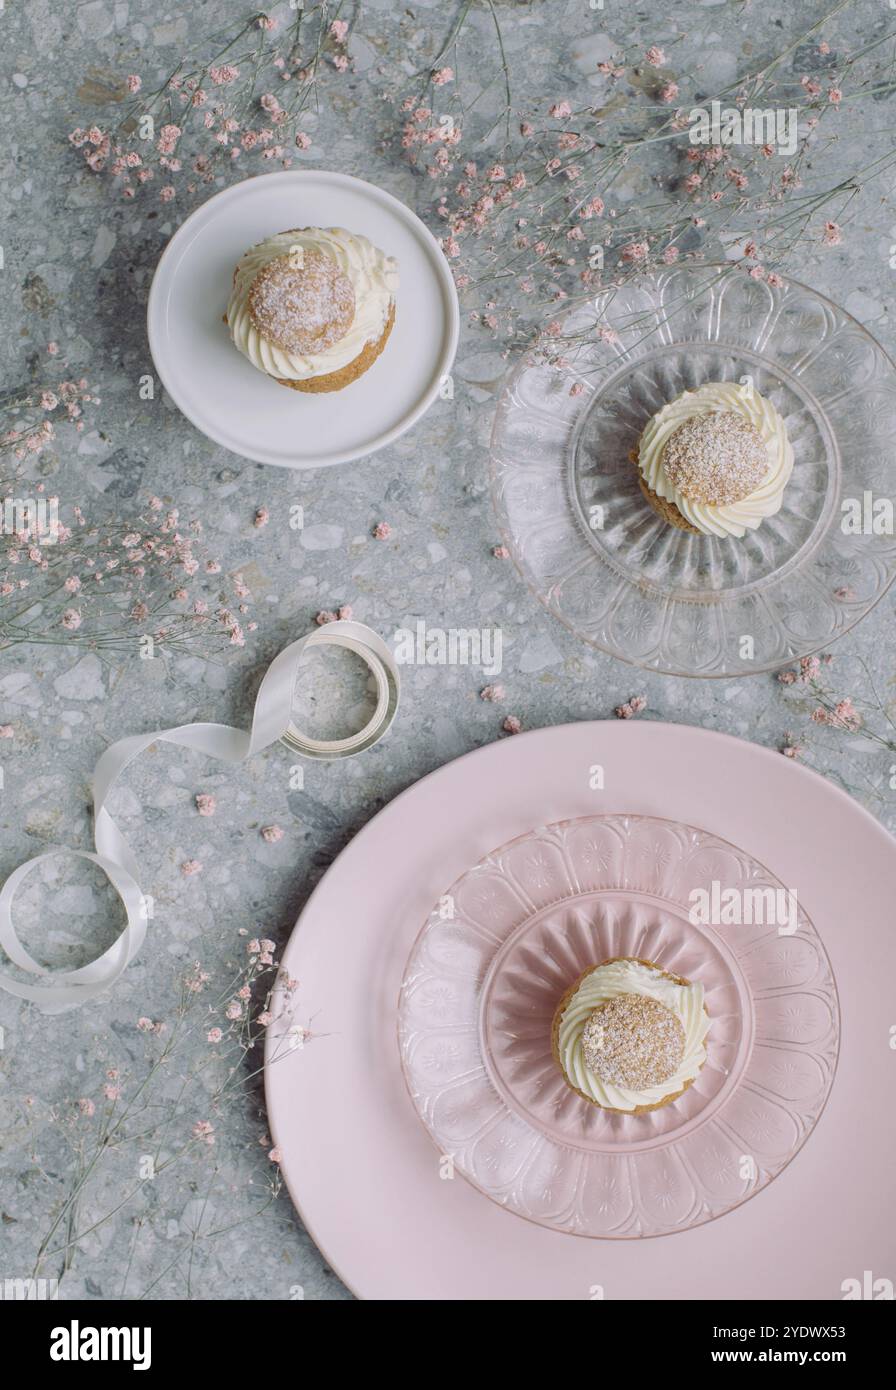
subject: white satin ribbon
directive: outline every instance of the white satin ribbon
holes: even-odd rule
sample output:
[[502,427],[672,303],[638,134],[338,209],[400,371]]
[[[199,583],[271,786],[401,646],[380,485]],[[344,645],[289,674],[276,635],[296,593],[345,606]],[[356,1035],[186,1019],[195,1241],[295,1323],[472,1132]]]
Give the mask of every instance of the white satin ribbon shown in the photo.
[[[366,625],[351,621],[338,621],[322,626],[281,651],[266,671],[257,695],[250,732],[217,723],[194,723],[124,738],[109,746],[97,761],[92,781],[95,853],[55,845],[13,870],[0,891],[0,947],[19,969],[53,983],[27,984],[0,972],[0,988],[15,996],[36,1003],[44,1013],[55,1014],[80,1006],[104,992],[119,978],[142,945],[147,930],[147,903],[138,883],[139,871],[133,852],[104,804],[121,773],[145,748],[160,741],[199,751],[230,763],[239,763],[279,740],[306,757],[324,758],[348,756],[374,745],[387,731],[398,710],[398,671],[391,652],[382,639]],[[110,948],[90,963],[76,970],[52,972],[39,964],[24,948],[13,925],[12,904],[21,882],[39,863],[64,853],[89,860],[104,871],[123,902],[126,915],[125,928]],[[363,729],[347,738],[328,742],[307,737],[293,724],[292,707],[299,659],[310,646],[336,645],[353,651],[367,663],[377,684],[377,702],[373,715]]]

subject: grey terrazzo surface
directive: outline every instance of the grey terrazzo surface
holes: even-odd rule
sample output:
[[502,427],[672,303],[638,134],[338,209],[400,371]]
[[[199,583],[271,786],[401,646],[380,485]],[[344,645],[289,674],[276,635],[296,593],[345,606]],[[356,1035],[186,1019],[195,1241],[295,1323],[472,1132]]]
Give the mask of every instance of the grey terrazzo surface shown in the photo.
[[[54,488],[93,514],[152,494],[202,520],[208,545],[227,572],[242,571],[253,592],[258,629],[244,651],[218,666],[196,657],[110,663],[60,646],[20,647],[0,655],[0,719],[15,731],[2,748],[2,876],[48,843],[90,847],[89,774],[106,744],[128,733],[202,718],[247,725],[260,671],[282,645],[308,630],[317,611],[344,605],[386,636],[421,617],[431,626],[503,629],[505,706],[481,702],[482,673],[468,669],[405,667],[399,724],[387,741],[355,761],[307,764],[304,791],[290,789],[291,756],[275,746],[238,770],[158,746],[127,773],[116,804],[158,914],[141,955],[107,999],[54,1020],[0,993],[0,1278],[28,1274],[59,1197],[68,1160],[51,1112],[102,1084],[102,1068],[134,1061],[134,1020],[170,1013],[173,978],[197,958],[221,968],[241,950],[240,927],[283,944],[310,889],[361,824],[422,774],[500,736],[504,713],[518,714],[525,729],[604,716],[636,692],[647,696],[649,718],[700,725],[777,747],[787,729],[804,730],[811,701],[788,696],[770,676],[705,683],[645,674],[584,647],[548,616],[491,548],[498,541],[487,496],[487,447],[504,361],[477,326],[463,329],[452,400],[439,400],[412,433],[371,460],[333,470],[293,474],[245,462],[206,441],[167,400],[141,401],[136,383],[152,369],[144,328],[145,300],[159,251],[201,194],[170,207],[121,205],[83,166],[65,140],[71,127],[109,118],[103,87],[131,71],[166,73],[196,37],[244,10],[232,3],[164,9],[146,0],[99,0],[66,6],[31,0],[0,13],[0,105],[2,202],[2,378],[9,389],[34,376],[48,340],[60,341],[74,373],[86,375],[102,397],[81,436],[66,427],[41,463]],[[680,27],[693,27],[695,48],[722,81],[736,69],[748,29],[754,48],[778,47],[819,12],[807,4],[589,5],[548,0],[499,7],[518,107],[557,98],[608,43],[661,43]],[[250,1222],[238,1224],[270,1180],[261,1089],[255,1084],[219,1134],[213,1224],[233,1228],[203,1244],[195,1262],[193,1295],[253,1299],[350,1297],[302,1229],[285,1193]],[[402,11],[385,0],[366,0],[351,44],[355,74],[326,88],[306,162],[371,178],[422,212],[432,193],[384,138],[395,120],[383,99],[400,73],[426,67],[449,22],[444,5],[426,0]],[[191,1159],[148,1208],[135,1256],[128,1210],[86,1235],[62,1283],[60,1296],[108,1298],[152,1288],[151,1297],[185,1297],[182,1252],[204,1191]],[[115,913],[101,879],[66,863],[22,894],[23,938],[53,966],[80,964],[111,939]],[[896,219],[878,192],[848,239],[812,277],[813,285],[847,307],[893,351],[891,242],[896,241]],[[806,761],[853,789],[891,829],[896,825],[896,794],[886,787],[890,759],[861,737],[846,740],[823,730],[808,734]],[[891,595],[837,648],[837,660],[862,657],[886,700],[892,695]],[[872,0],[855,8],[856,32],[875,37],[884,8]],[[216,794],[218,814],[202,820],[193,805],[197,790]],[[203,861],[203,873],[185,880],[178,868],[186,856]],[[274,822],[286,831],[280,843],[265,843],[258,830]],[[289,529],[289,506],[304,506],[305,529]],[[381,519],[393,527],[388,542],[370,538]],[[270,510],[266,528],[252,526],[259,505]],[[97,942],[94,911],[109,934]]]

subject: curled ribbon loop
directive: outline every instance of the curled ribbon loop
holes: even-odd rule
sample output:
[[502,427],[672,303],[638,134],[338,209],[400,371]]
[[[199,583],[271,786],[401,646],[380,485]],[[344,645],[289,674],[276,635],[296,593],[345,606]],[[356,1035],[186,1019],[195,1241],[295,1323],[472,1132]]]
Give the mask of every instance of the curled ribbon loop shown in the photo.
[[[384,641],[366,625],[351,621],[337,621],[321,627],[281,651],[267,669],[257,695],[250,732],[218,723],[197,723],[126,737],[109,746],[97,761],[92,780],[95,853],[56,845],[22,864],[10,874],[0,891],[0,945],[11,962],[29,975],[41,977],[42,984],[28,984],[0,972],[0,989],[37,1004],[44,1013],[56,1014],[81,1005],[103,993],[120,977],[143,943],[147,928],[147,902],[139,886],[139,869],[132,850],[104,804],[123,770],[152,743],[165,742],[191,749],[231,763],[239,763],[279,740],[306,757],[328,759],[348,756],[372,746],[388,731],[397,710],[399,682],[395,661]],[[126,921],[121,933],[108,951],[76,970],[51,972],[37,962],[21,944],[12,919],[12,902],[22,881],[38,864],[63,853],[88,860],[104,871],[124,905]],[[309,646],[335,645],[353,651],[367,663],[376,682],[377,698],[375,711],[365,727],[350,737],[330,742],[309,738],[293,725],[292,708],[299,661]]]

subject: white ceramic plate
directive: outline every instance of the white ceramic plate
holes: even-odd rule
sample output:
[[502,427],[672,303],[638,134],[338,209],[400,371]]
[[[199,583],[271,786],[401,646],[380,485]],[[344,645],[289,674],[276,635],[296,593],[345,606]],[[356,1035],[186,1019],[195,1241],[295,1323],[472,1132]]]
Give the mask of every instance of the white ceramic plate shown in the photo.
[[[218,193],[191,215],[171,239],[156,269],[148,304],[148,338],[153,359],[163,386],[185,416],[209,438],[248,459],[293,468],[312,468],[347,462],[381,449],[409,429],[429,407],[453,361],[459,332],[459,311],[452,277],[438,244],[417,216],[390,194],[362,180],[339,173],[302,170],[254,177]],[[363,376],[342,391],[317,395],[294,392],[277,384],[253,367],[233,346],[223,320],[234,268],[244,251],[270,234],[299,225],[342,226],[361,233],[398,260],[400,279],[394,328],[382,355]]]

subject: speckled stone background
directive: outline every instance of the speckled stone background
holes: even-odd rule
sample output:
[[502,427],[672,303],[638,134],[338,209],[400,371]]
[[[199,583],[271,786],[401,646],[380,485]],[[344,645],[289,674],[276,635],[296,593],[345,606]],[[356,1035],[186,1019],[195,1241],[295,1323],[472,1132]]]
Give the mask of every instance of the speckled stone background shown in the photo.
[[[229,0],[167,8],[146,0],[99,0],[61,5],[45,0],[7,0],[0,17],[2,375],[4,390],[41,375],[47,341],[59,341],[75,374],[86,374],[102,398],[82,436],[65,427],[41,464],[56,490],[90,510],[120,512],[150,493],[202,520],[209,544],[227,572],[243,571],[252,587],[259,629],[244,651],[220,666],[197,658],[111,663],[57,645],[12,649],[0,656],[0,717],[15,733],[2,747],[2,875],[49,843],[90,846],[89,774],[106,744],[128,733],[200,718],[247,724],[259,674],[278,648],[308,629],[316,612],[343,604],[386,636],[421,617],[430,625],[503,628],[506,703],[499,708],[477,698],[485,678],[472,669],[405,667],[400,721],[387,741],[355,761],[307,764],[304,791],[290,788],[291,756],[276,746],[237,770],[158,746],[128,771],[116,801],[120,824],[136,848],[157,913],[142,953],[109,998],[55,1019],[0,993],[0,1278],[27,1275],[62,1193],[69,1159],[53,1117],[81,1095],[96,1095],[106,1066],[140,1066],[136,1018],[169,1016],[175,979],[194,959],[220,969],[243,949],[239,928],[284,942],[312,886],[359,827],[400,791],[440,764],[500,736],[503,714],[516,713],[526,729],[602,716],[636,692],[647,696],[649,718],[703,725],[776,747],[787,730],[808,731],[806,761],[848,786],[890,827],[896,822],[896,794],[888,789],[890,756],[863,736],[839,736],[807,725],[811,701],[789,695],[769,676],[713,683],[648,676],[582,646],[543,611],[491,548],[497,540],[487,498],[487,442],[505,363],[479,327],[465,326],[455,371],[455,398],[438,402],[412,433],[374,458],[336,470],[292,474],[246,462],[207,442],[165,398],[141,402],[137,381],[152,370],[144,328],[145,302],[154,266],[168,238],[204,193],[163,208],[150,201],[125,206],[87,170],[65,139],[71,127],[110,120],[110,90],[127,72],[164,76],[198,37],[245,12]],[[139,1231],[127,1209],[85,1235],[62,1282],[60,1296],[184,1298],[191,1232],[200,1218],[223,1233],[194,1243],[193,1296],[256,1299],[350,1297],[305,1234],[284,1192],[251,1221],[243,1219],[270,1183],[261,1087],[255,1081],[218,1135],[214,1194],[208,1199],[193,1159],[143,1206]],[[541,106],[593,81],[594,63],[614,45],[662,43],[686,28],[688,58],[718,84],[730,79],[748,57],[779,50],[820,11],[806,3],[607,4],[599,11],[580,0],[498,4],[518,107]],[[371,178],[425,214],[433,189],[399,160],[389,96],[402,75],[426,68],[451,22],[445,3],[365,0],[351,43],[355,71],[327,85],[304,162]],[[101,879],[61,861],[28,886],[18,911],[25,941],[53,965],[80,964],[113,938],[117,912]],[[813,283],[851,311],[893,351],[891,245],[896,239],[888,188],[871,189],[846,241],[812,275]],[[862,657],[886,701],[893,695],[890,595],[838,648],[837,665]],[[868,0],[852,7],[849,36],[870,43],[893,18],[885,4]],[[193,802],[198,790],[216,794],[218,815],[201,820]],[[202,860],[203,873],[185,880],[178,868],[186,856]],[[279,844],[265,843],[259,827],[276,822],[286,831]],[[371,540],[372,526],[385,518],[393,529],[388,543]],[[289,505],[305,507],[305,530],[289,529]],[[271,512],[267,528],[252,526],[261,504]],[[841,693],[860,690],[861,680],[846,675]],[[487,15],[474,15],[487,49]],[[889,101],[873,117],[886,127]],[[41,1272],[60,1274],[58,1258]]]

